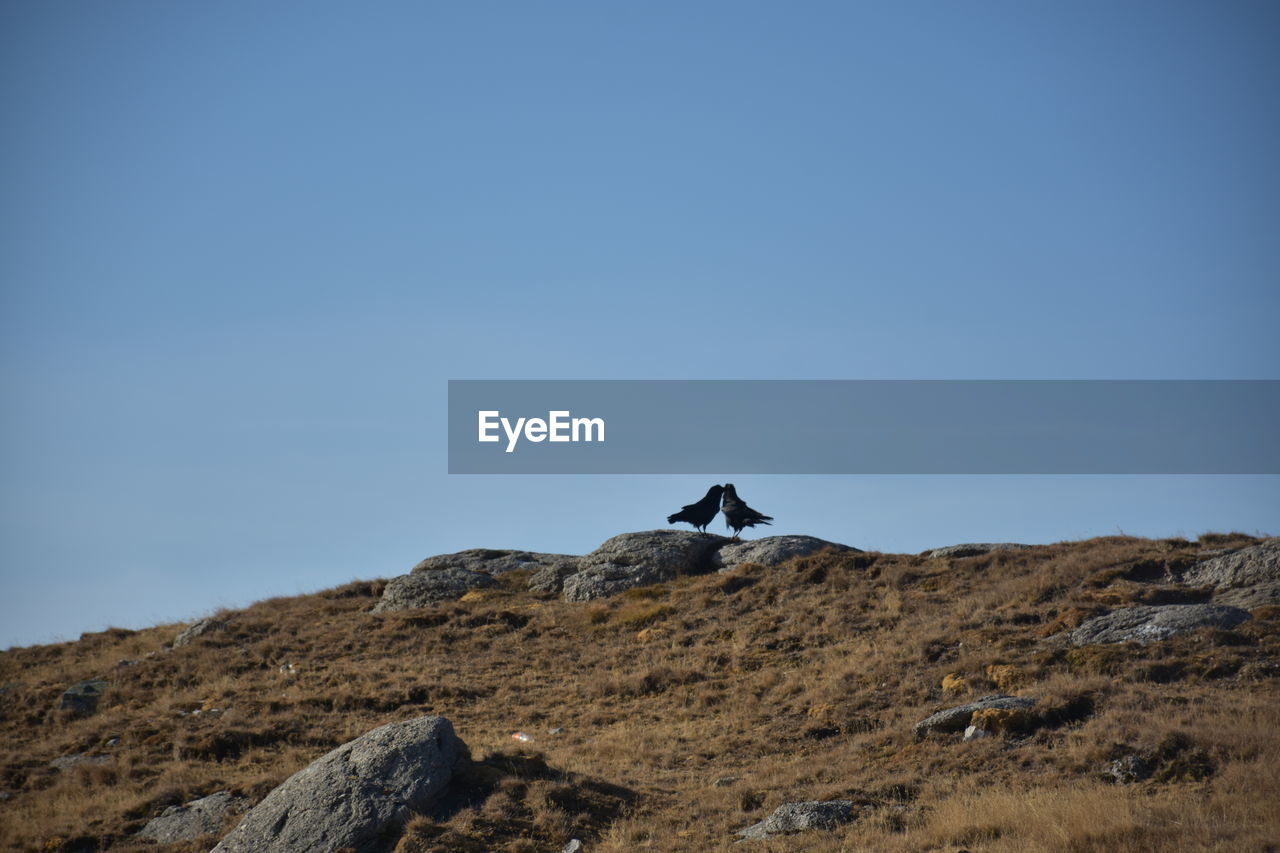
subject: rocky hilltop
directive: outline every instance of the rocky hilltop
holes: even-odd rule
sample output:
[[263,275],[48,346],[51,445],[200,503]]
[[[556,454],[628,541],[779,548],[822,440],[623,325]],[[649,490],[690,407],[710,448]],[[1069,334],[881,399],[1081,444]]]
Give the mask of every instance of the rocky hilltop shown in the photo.
[[1234,534],[1162,540],[1115,537],[1049,545],[965,542],[913,554],[881,554],[805,536],[774,536],[743,542],[687,531],[659,530],[616,535],[585,556],[481,549],[428,557],[402,575],[218,613],[193,624],[86,634],[79,641],[0,653],[0,844],[4,850],[307,851],[462,851],[805,850],[1262,850],[1280,837],[1280,709],[1280,541]]

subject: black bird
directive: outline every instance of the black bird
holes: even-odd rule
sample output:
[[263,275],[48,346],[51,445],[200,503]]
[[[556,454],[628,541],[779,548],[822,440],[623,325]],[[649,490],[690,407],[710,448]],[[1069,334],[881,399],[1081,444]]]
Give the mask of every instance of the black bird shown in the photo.
[[667,517],[668,523],[673,524],[679,521],[688,522],[696,528],[705,533],[705,528],[714,518],[720,508],[720,501],[724,488],[719,485],[713,485],[701,500],[693,504],[683,506],[680,511]]
[[726,484],[723,488],[723,503],[721,508],[726,520],[726,526],[734,530],[734,539],[739,538],[740,531],[745,527],[752,527],[758,524],[768,525],[774,519],[753,509],[740,499],[733,484]]

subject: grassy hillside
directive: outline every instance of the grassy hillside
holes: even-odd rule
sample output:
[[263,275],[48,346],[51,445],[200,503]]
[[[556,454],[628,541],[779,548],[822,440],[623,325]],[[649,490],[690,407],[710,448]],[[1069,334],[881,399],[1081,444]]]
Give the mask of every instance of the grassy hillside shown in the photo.
[[[254,802],[319,755],[379,725],[432,712],[448,716],[478,762],[460,782],[446,812],[414,818],[405,829],[397,851],[555,851],[576,836],[592,851],[729,850],[736,831],[788,801],[841,798],[855,801],[860,818],[836,830],[750,843],[738,850],[1030,851],[1275,850],[1280,838],[1280,607],[1262,607],[1233,631],[1203,630],[1148,645],[1064,647],[1054,636],[1109,605],[1194,600],[1195,593],[1150,581],[1166,566],[1190,565],[1205,548],[1248,544],[1250,538],[1231,534],[1193,542],[1113,537],[956,559],[884,554],[816,555],[771,570],[749,564],[729,574],[691,577],[588,604],[530,595],[519,572],[502,576],[503,586],[428,609],[369,615],[383,582],[358,582],[316,595],[275,599],[220,614],[228,625],[181,648],[168,648],[181,625],[87,634],[78,641],[0,653],[0,850],[208,849],[218,836],[165,848],[130,836],[166,807],[226,788]],[[916,738],[911,726],[937,710],[998,691],[1039,699],[1031,716],[1005,735],[967,742],[952,734]],[[56,707],[66,686],[95,676],[111,683],[94,714],[82,718]],[[1132,752],[1150,757],[1152,778],[1122,785],[1103,776],[1107,764]],[[76,754],[98,759],[58,771],[49,762]]]

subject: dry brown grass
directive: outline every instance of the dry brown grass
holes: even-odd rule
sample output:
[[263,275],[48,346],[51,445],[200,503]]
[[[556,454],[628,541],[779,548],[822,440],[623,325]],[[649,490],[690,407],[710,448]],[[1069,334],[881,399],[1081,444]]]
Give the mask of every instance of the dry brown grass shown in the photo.
[[[166,647],[181,626],[87,634],[80,641],[0,653],[0,843],[5,850],[160,849],[129,837],[167,806],[227,788],[254,801],[322,753],[378,725],[431,712],[449,717],[478,760],[439,813],[414,818],[400,838],[399,853],[453,850],[555,850],[572,836],[589,841],[592,851],[730,850],[737,830],[789,800],[844,798],[857,802],[860,818],[839,830],[755,843],[758,850],[1011,851],[1265,850],[1280,843],[1280,716],[1277,692],[1280,608],[1262,608],[1235,631],[1203,631],[1151,646],[1060,648],[1051,636],[1106,606],[1155,594],[1163,567],[1193,562],[1198,549],[1247,542],[1233,533],[1197,543],[1113,537],[954,560],[878,554],[817,555],[774,569],[747,565],[730,574],[687,578],[584,605],[524,593],[518,576],[468,599],[419,610],[370,616],[383,584],[362,581],[317,595],[275,599],[222,615],[228,627],[177,650]],[[998,689],[1040,699],[1026,719],[993,724],[1003,735],[965,743],[948,734],[916,740],[911,725],[938,709]],[[82,719],[55,709],[64,687],[92,676],[112,683],[96,714]],[[1118,786],[1100,775],[1107,763],[1134,752],[1151,758],[1152,779]],[[75,753],[106,756],[107,763],[57,771],[48,762]],[[509,735],[519,729],[536,737],[517,750]],[[211,837],[169,851],[207,850]]]

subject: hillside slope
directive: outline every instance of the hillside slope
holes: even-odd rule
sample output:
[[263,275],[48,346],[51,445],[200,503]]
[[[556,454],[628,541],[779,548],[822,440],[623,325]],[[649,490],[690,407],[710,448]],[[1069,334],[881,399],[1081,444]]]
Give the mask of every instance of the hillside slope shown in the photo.
[[[853,800],[856,820],[834,829],[747,843],[760,850],[1010,851],[1273,850],[1280,844],[1280,607],[1263,604],[1234,629],[1204,628],[1145,643],[1070,644],[1065,633],[1107,609],[1204,601],[1207,590],[1175,580],[1215,550],[1246,547],[1256,540],[1233,533],[1186,541],[1113,537],[960,557],[856,553],[811,555],[772,569],[750,564],[582,604],[528,592],[521,571],[502,574],[500,586],[426,608],[370,615],[384,582],[357,582],[315,595],[274,599],[217,616],[226,625],[173,649],[177,625],[86,634],[80,641],[0,652],[0,846],[1,850],[207,850],[237,819],[198,840],[162,845],[133,836],[166,808],[226,789],[251,804],[321,754],[381,724],[431,714],[447,716],[477,761],[436,814],[415,817],[392,844],[397,851],[556,851],[575,837],[590,851],[729,850],[738,831],[791,800]],[[1030,713],[993,722],[992,736],[966,741],[957,733],[912,730],[933,712],[998,691],[1037,700]],[[64,689],[91,678],[107,682],[91,714],[58,707]]]

